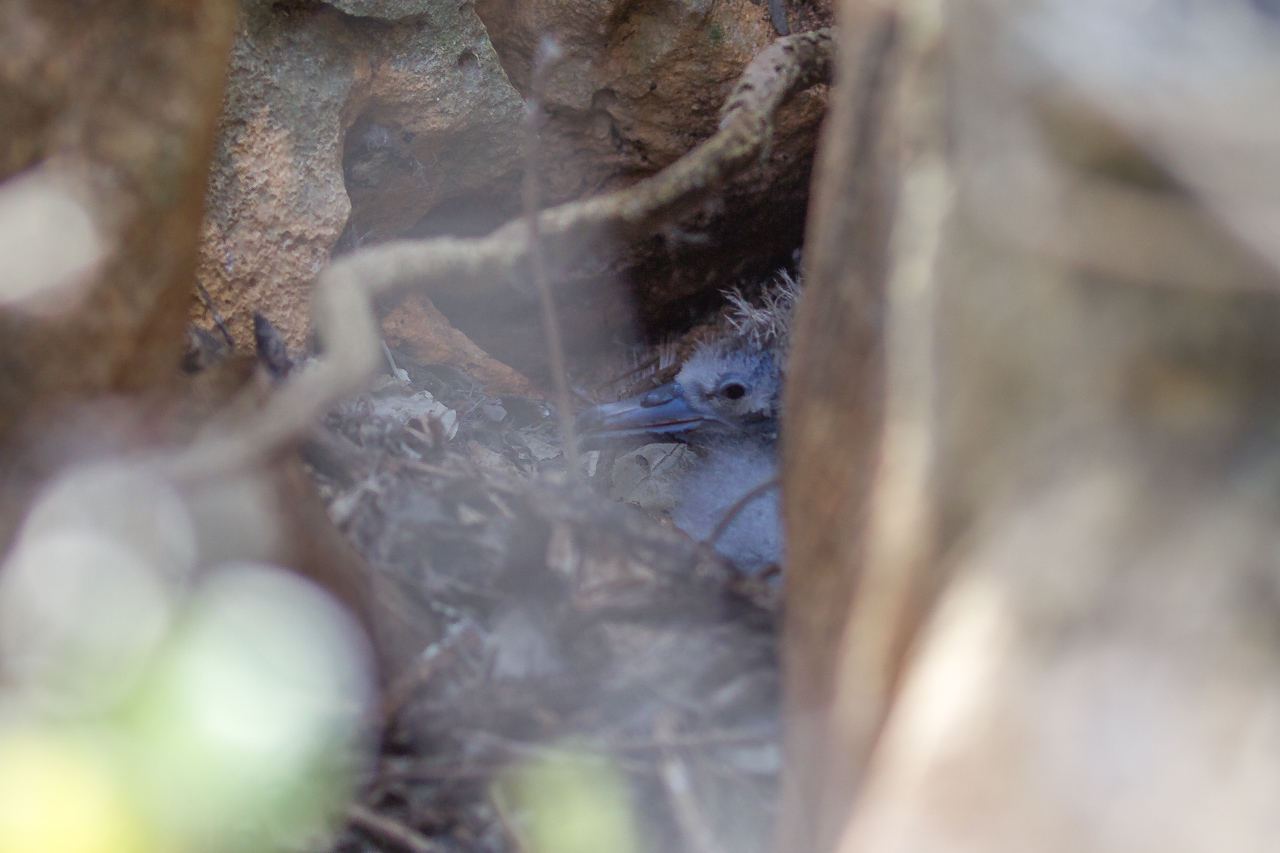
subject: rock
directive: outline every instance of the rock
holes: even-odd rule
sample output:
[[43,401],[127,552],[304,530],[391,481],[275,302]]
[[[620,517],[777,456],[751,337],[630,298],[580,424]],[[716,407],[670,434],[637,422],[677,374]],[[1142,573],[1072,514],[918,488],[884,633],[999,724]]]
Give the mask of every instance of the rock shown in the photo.
[[[520,160],[522,103],[518,93],[511,86],[481,22],[468,4],[448,3],[418,4],[433,7],[430,12],[394,27],[383,27],[370,45],[375,68],[370,84],[368,103],[350,129],[343,164],[352,207],[350,234],[353,243],[397,238],[442,204],[477,193],[493,193],[495,185],[510,188]],[[404,2],[362,5],[409,5]]]
[[751,58],[776,37],[762,9],[746,0],[684,0],[656,2],[584,2],[580,0],[481,0],[476,4],[515,87],[529,94],[531,60],[541,37],[554,36],[564,56],[551,67],[541,100],[554,117],[544,137],[546,199],[557,202],[623,186],[674,161],[716,129],[719,110],[729,90]]
[[[746,0],[696,0],[590,3],[579,0],[530,0],[517,4],[491,0],[476,3],[515,87],[529,93],[531,56],[544,33],[556,37],[565,57],[551,69],[541,100],[553,117],[545,135],[546,197],[556,202],[626,186],[668,165],[716,131],[721,105],[748,62],[777,37],[763,7]],[[791,151],[797,141],[810,150],[826,99],[811,92],[799,98],[800,108],[781,118],[774,141],[777,153]],[[792,168],[776,157],[764,178],[771,181]]]
[[[715,131],[722,101],[748,61],[776,37],[765,7],[746,0],[611,1],[603,6],[575,0],[482,0],[475,7],[431,0],[259,0],[247,6],[232,66],[198,275],[238,338],[248,339],[248,318],[254,308],[267,314],[295,348],[307,339],[310,286],[333,253],[401,236],[480,235],[519,213],[523,103],[534,45],[544,32],[558,36],[566,58],[552,71],[543,101],[551,117],[541,140],[545,205],[624,187],[668,165]],[[811,161],[826,94],[816,90],[802,94],[778,121],[769,157],[716,200],[608,267],[595,267],[558,284],[566,347],[578,357],[636,334],[636,319],[650,329],[677,323],[723,288],[766,273],[790,259],[802,236]],[[534,300],[481,304],[464,296],[436,304],[482,351],[467,346],[462,360],[479,365],[485,352],[544,382],[546,349]],[[829,8],[792,9],[792,25],[825,24]],[[481,376],[483,383],[521,381]]]
[[238,340],[250,341],[250,317],[255,309],[267,315],[293,347],[304,344],[309,326],[311,285],[345,232],[347,246],[397,236],[442,201],[506,178],[518,161],[520,98],[506,79],[481,24],[468,7],[449,3],[345,1],[325,5],[317,2],[247,3],[231,62],[219,140],[213,163],[198,275]]
[[424,297],[408,297],[382,321],[382,329],[388,346],[405,351],[421,364],[446,364],[464,371],[481,383],[489,393],[496,396],[510,394],[536,398],[543,396],[523,375],[489,356],[461,332],[451,326],[447,318]]
[[450,4],[426,2],[422,0],[324,0],[331,6],[351,16],[380,18],[386,20],[396,20],[426,13],[434,6],[446,6]]
[[[720,106],[747,63],[776,37],[765,7],[746,0],[658,0],[591,2],[584,0],[481,0],[475,5],[516,88],[529,93],[532,56],[543,34],[555,35],[564,57],[549,73],[542,100],[549,117],[542,137],[543,203],[552,204],[625,187],[666,167],[717,130]],[[745,278],[763,277],[788,260],[801,242],[816,133],[826,104],[824,89],[802,93],[778,119],[769,156],[712,203],[635,249],[618,263],[584,272],[577,281],[561,282],[566,345],[580,355],[636,333],[636,319],[649,330],[681,323],[691,300],[704,300]],[[440,308],[483,348],[534,376],[544,370],[540,348],[512,328],[537,316],[532,310],[519,315],[440,301]],[[811,24],[829,22],[830,8],[808,9],[795,20]]]

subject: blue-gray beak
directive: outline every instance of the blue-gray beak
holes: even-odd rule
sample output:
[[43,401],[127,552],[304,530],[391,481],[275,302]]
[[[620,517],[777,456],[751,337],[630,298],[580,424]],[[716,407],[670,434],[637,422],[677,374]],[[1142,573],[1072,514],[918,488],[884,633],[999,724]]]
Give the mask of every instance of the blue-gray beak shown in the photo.
[[689,406],[678,383],[670,382],[639,396],[615,403],[597,406],[579,413],[577,424],[583,447],[589,450],[630,445],[637,446],[652,442],[675,442],[687,440],[687,436],[712,419],[693,411]]

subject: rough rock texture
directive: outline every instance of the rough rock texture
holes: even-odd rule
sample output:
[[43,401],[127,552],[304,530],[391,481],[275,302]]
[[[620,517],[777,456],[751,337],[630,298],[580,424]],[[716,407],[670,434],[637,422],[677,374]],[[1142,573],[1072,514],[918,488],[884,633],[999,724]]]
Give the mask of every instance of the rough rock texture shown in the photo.
[[408,1],[395,3],[253,2],[246,7],[232,61],[204,231],[199,276],[239,341],[249,341],[251,312],[262,309],[294,346],[304,342],[310,317],[309,289],[346,228],[350,244],[395,236],[443,200],[509,174],[518,158],[519,98],[506,79],[478,19],[465,6]]
[[[475,6],[423,0],[298,0],[248,5],[228,87],[223,139],[216,162],[199,276],[238,338],[247,339],[251,311],[264,311],[295,347],[307,337],[309,288],[331,254],[402,236],[480,235],[518,214],[523,132],[521,94],[528,86],[530,57],[542,34],[556,34],[565,54],[550,76],[544,100],[549,117],[542,140],[543,204],[553,204],[623,187],[662,169],[714,132],[725,95],[748,61],[776,37],[765,7],[746,0],[691,0],[591,3],[580,0],[484,0]],[[804,92],[779,120],[769,157],[712,204],[607,268],[597,266],[558,283],[567,345],[580,359],[638,333],[680,323],[716,298],[716,291],[786,263],[801,240],[811,160],[826,93]],[[541,382],[545,379],[545,344],[534,299],[514,297],[500,304],[465,298],[432,298],[443,314],[486,352]],[[816,25],[830,18],[823,3],[792,10],[793,25]]]
[[447,3],[431,3],[420,0],[326,0],[329,5],[353,16],[379,18],[387,20],[396,20],[424,13],[428,7],[435,6],[442,8],[451,5]]
[[376,67],[371,80],[368,104],[348,133],[344,166],[352,210],[349,228],[352,244],[396,238],[442,203],[477,192],[493,192],[493,186],[512,186],[511,175],[519,161],[521,101],[507,79],[482,24],[468,4],[419,3],[438,7],[398,26],[381,28],[370,46]]
[[251,5],[244,10],[239,37],[233,51],[218,144],[212,169],[207,214],[203,231],[198,275],[241,346],[252,340],[251,317],[255,308],[268,316],[294,346],[303,342],[310,316],[309,288],[346,224],[350,208],[340,168],[347,103],[368,88],[369,66],[362,42],[337,12],[320,6],[287,12],[263,5]]
[[532,58],[542,37],[554,37],[563,54],[549,69],[541,101],[554,118],[544,136],[544,193],[548,201],[557,202],[615,188],[670,163],[714,131],[719,107],[746,63],[776,36],[759,8],[744,0],[680,0],[676,2],[581,2],[577,0],[481,0],[476,4],[515,87],[529,94]]
[[[741,0],[653,0],[599,3],[576,0],[480,0],[477,6],[514,85],[528,94],[533,53],[543,35],[554,35],[564,55],[549,71],[541,100],[550,117],[543,135],[543,197],[548,204],[621,188],[662,169],[713,133],[727,92],[751,58],[777,37],[764,6]],[[718,202],[643,245],[612,269],[588,271],[561,300],[570,347],[584,353],[617,337],[635,334],[633,307],[648,330],[678,323],[690,299],[704,299],[744,277],[761,276],[787,260],[801,241],[816,130],[825,106],[825,90],[806,91],[778,120],[771,153],[753,172],[736,182]],[[541,358],[538,350],[512,351],[514,339],[490,313],[472,317],[460,305],[456,321],[482,345],[514,363]],[[826,16],[807,9],[804,19],[817,24]]]

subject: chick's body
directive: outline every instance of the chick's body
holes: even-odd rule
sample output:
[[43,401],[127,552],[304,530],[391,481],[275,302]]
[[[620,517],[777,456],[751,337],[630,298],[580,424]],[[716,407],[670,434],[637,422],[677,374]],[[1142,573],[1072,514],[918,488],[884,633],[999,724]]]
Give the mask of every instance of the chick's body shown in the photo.
[[731,335],[703,345],[686,361],[674,381],[637,397],[586,411],[580,420],[587,447],[667,441],[688,444],[697,452],[694,463],[675,469],[673,522],[696,539],[706,541],[714,536],[716,549],[744,571],[753,573],[782,563],[784,545],[777,488],[777,446],[787,322],[795,293],[791,279],[784,279],[785,293],[767,300],[764,308],[753,308],[739,298]]
[[[678,527],[700,542],[708,540],[740,499],[763,484],[774,481],[777,475],[776,451],[772,446],[759,446],[726,448],[719,452],[714,449],[692,466],[677,485],[676,506],[671,519]],[[777,488],[773,488],[755,498],[741,508],[716,539],[714,547],[744,572],[756,573],[783,562],[784,544]]]

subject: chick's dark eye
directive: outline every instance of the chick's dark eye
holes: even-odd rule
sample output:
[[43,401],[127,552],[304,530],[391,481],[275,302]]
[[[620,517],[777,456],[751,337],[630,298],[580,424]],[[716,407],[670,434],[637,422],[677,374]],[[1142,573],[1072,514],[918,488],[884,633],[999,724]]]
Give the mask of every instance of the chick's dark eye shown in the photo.
[[737,400],[743,397],[746,392],[746,388],[740,383],[733,382],[725,385],[720,389],[723,396],[730,400]]

